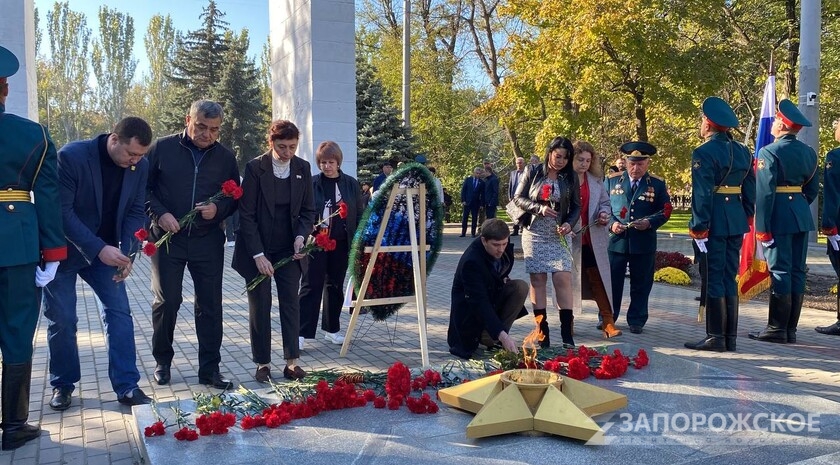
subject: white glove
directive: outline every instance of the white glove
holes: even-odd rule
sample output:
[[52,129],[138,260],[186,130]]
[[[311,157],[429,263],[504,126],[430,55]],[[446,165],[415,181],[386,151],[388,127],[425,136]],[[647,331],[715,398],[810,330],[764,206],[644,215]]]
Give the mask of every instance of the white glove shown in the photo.
[[52,281],[55,277],[59,262],[48,262],[45,264],[45,268],[43,271],[40,267],[36,267],[35,282],[37,287],[44,287]]
[[704,238],[700,239],[695,238],[694,241],[695,242],[697,246],[699,251],[703,253],[707,253],[707,248],[705,243],[708,241],[708,238]]
[[762,241],[762,245],[766,248],[771,248],[773,245],[775,241],[774,239],[770,239],[770,241],[765,241],[767,242]]
[[835,234],[837,235],[828,236],[828,239],[831,245],[835,251],[840,251],[840,235]]

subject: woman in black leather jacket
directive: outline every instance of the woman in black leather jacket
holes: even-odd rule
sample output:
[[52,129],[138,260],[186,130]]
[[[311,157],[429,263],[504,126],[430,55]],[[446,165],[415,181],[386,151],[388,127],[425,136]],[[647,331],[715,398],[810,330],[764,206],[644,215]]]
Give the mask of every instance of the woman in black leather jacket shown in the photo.
[[538,319],[543,337],[541,344],[544,348],[550,345],[548,324],[546,319],[548,274],[551,273],[553,286],[555,290],[555,304],[559,311],[561,326],[561,335],[564,346],[574,346],[572,334],[573,317],[571,272],[572,268],[571,237],[567,237],[579,219],[580,209],[579,183],[571,161],[573,154],[572,141],[563,137],[556,137],[548,145],[543,163],[535,167],[527,166],[524,176],[517,189],[514,200],[517,205],[528,212],[525,216],[522,240],[526,269],[530,276],[530,293],[534,316]]

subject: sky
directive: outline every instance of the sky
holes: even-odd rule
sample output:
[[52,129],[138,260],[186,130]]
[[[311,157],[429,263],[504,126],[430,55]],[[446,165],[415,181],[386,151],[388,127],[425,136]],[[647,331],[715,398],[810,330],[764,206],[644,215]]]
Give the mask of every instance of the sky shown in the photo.
[[[175,29],[184,32],[197,29],[202,25],[199,16],[209,0],[113,0],[109,1],[95,0],[68,0],[71,10],[85,14],[88,28],[92,30],[91,38],[98,37],[98,11],[101,5],[105,5],[122,13],[127,13],[134,19],[135,35],[134,55],[138,62],[135,80],[139,79],[148,69],[143,38],[151,18],[154,14],[170,15]],[[249,30],[250,43],[249,56],[256,57],[260,54],[269,32],[268,7],[269,0],[216,0],[217,8],[225,14],[224,20],[229,23],[229,28],[238,32],[245,28]],[[35,0],[34,3],[39,12],[40,20],[40,29],[44,32],[43,49],[49,47],[46,35],[46,15],[53,7],[55,0]]]

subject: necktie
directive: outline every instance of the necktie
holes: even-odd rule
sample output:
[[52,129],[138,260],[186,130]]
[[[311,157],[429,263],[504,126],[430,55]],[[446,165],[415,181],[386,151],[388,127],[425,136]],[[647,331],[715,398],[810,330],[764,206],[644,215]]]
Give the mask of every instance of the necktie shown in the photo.
[[474,180],[474,190],[478,188],[477,187],[478,180],[476,177]]
[[631,183],[631,190],[635,192],[635,191],[637,188],[638,184],[638,180],[632,180]]

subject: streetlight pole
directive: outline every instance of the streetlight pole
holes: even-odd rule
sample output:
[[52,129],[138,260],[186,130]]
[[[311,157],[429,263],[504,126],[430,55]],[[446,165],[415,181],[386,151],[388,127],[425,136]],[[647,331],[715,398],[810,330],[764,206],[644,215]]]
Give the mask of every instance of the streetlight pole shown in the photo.
[[[800,54],[798,107],[805,117],[812,123],[812,127],[805,127],[799,132],[798,139],[810,146],[819,154],[819,118],[820,58],[821,46],[820,42],[821,24],[821,0],[802,0],[800,10]],[[809,206],[816,225],[819,224],[818,217],[819,197]],[[816,242],[817,234],[815,230],[809,234],[809,242]]]
[[403,55],[402,78],[402,85],[403,89],[402,96],[402,113],[404,126],[410,127],[410,46],[411,42],[410,19],[411,4],[409,0],[404,0],[403,36]]

